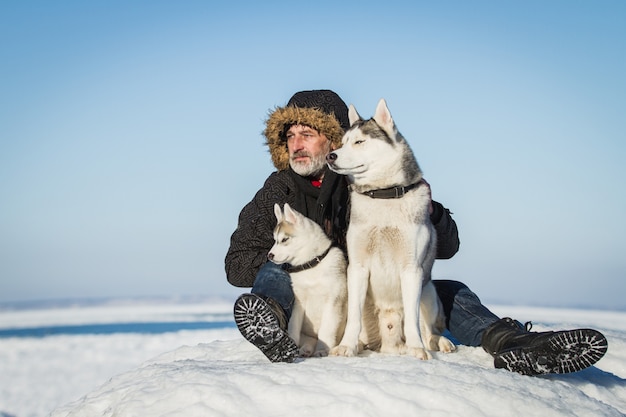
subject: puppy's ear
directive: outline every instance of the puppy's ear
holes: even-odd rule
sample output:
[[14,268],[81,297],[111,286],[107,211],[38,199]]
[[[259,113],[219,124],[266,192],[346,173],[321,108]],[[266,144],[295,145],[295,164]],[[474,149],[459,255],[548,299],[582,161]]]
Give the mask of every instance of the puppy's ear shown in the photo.
[[300,220],[302,215],[296,211],[294,210],[286,203],[284,206],[284,219],[288,222],[293,224],[297,224]]
[[282,222],[284,217],[283,218],[283,213],[279,205],[280,204],[275,203],[274,208],[274,212],[278,223]]
[[395,125],[385,100],[381,99],[378,104],[375,113],[373,117],[374,121],[392,137],[394,136],[393,134]]
[[362,119],[358,113],[354,105],[350,104],[348,112],[348,114],[350,126],[353,126],[357,121],[361,121]]

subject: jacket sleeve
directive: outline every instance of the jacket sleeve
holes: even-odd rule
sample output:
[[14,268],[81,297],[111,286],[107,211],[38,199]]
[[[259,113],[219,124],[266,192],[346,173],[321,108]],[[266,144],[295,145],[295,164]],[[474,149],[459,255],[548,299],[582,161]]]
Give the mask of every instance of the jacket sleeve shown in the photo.
[[287,186],[278,180],[276,174],[272,174],[250,202],[241,211],[238,220],[238,224],[230,239],[230,245],[225,258],[225,270],[228,282],[236,287],[252,287],[258,270],[267,262],[267,254],[273,243],[273,231],[276,221],[273,208],[274,204],[287,201]]
[[441,204],[433,200],[433,212],[431,215],[431,220],[435,228],[437,235],[437,259],[448,259],[454,256],[458,251],[460,243],[459,239],[457,226],[450,213],[450,211]]

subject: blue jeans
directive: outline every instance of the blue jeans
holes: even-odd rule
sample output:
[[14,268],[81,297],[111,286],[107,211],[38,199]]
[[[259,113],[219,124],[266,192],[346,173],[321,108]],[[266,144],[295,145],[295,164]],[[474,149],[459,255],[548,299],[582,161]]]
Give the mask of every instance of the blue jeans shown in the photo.
[[488,327],[500,318],[483,305],[477,295],[470,290],[466,285],[458,281],[446,280],[433,280],[438,295],[442,303],[446,319],[446,326],[451,335],[461,344],[469,346],[480,346],[483,332]]
[[[480,302],[479,298],[462,282],[447,280],[433,280],[434,285],[441,300],[446,318],[446,326],[451,335],[458,343],[469,346],[480,346],[482,335],[485,329],[500,319]],[[295,298],[292,288],[289,274],[279,266],[271,262],[267,262],[259,271],[256,277],[252,292],[256,294],[271,297],[282,306],[288,318],[290,317]]]
[[266,262],[261,268],[257,274],[251,293],[273,298],[282,306],[288,319],[290,318],[295,298],[293,291],[289,274],[278,265],[271,262]]

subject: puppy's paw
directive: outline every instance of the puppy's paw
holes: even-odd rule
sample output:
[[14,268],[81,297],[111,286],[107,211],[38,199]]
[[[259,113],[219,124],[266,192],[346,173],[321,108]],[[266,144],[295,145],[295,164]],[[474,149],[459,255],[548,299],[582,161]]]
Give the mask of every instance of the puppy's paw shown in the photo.
[[300,357],[307,358],[312,356],[313,352],[313,351],[310,347],[304,346],[299,349],[299,353]]
[[316,350],[313,356],[316,357],[325,357],[329,355],[329,353],[328,349],[318,349],[320,350]]
[[349,346],[340,345],[335,347],[330,350],[330,355],[333,356],[338,356],[351,357],[356,356],[356,349],[348,347]]

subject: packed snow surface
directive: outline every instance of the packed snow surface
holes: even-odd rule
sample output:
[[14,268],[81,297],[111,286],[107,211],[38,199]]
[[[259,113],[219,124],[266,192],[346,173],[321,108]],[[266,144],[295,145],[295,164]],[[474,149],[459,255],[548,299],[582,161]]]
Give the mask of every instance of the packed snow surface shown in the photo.
[[[421,361],[411,357],[367,353],[355,358],[325,358],[303,359],[291,364],[273,364],[242,338],[234,327],[158,334],[64,335],[37,338],[0,338],[0,417],[44,416],[51,412],[51,417],[90,416],[276,416],[499,416],[626,416],[626,312],[554,309],[502,306],[490,306],[497,314],[511,316],[523,321],[532,320],[537,331],[589,326],[602,331],[609,341],[609,353],[595,366],[574,374],[528,377],[493,368],[491,357],[480,348],[459,346],[457,353],[435,354],[433,360]],[[11,327],[10,322],[21,318],[33,326],[53,323],[80,316],[91,322],[120,321],[130,316],[135,320],[196,319],[204,314],[207,320],[230,312],[231,305],[218,306],[136,307],[126,306],[124,314],[112,307],[97,312],[87,309],[70,314],[66,311],[0,312],[0,327]]]

